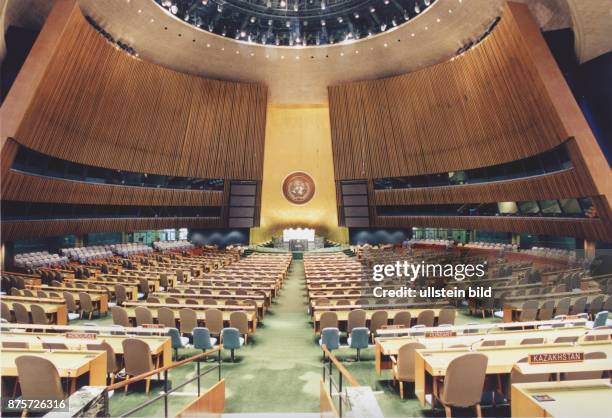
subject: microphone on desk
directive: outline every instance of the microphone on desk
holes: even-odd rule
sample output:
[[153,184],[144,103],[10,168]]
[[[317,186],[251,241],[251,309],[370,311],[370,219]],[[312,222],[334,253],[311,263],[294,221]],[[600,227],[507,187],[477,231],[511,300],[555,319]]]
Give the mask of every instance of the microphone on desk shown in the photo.
[[474,342],[469,346],[469,350],[472,351],[473,351],[473,349],[474,345],[481,342],[485,340],[484,336],[483,338],[481,338]]

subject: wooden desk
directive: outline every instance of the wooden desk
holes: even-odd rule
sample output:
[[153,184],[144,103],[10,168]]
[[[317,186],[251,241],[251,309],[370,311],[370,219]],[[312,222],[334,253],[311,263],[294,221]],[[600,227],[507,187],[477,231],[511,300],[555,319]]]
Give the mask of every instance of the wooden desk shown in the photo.
[[[112,280],[80,279],[76,279],[72,280],[67,280],[63,283],[72,283],[93,284],[104,287],[114,293],[114,286],[118,284],[125,286],[129,296],[134,297],[136,301],[138,297],[138,288],[139,284],[137,280],[118,281]],[[149,291],[152,292],[159,291],[159,282],[149,282]]]
[[[72,288],[58,287],[44,286],[44,285],[37,288],[46,292],[54,292],[59,293],[64,292],[68,292],[72,294],[76,304],[80,306],[80,301],[79,292],[84,292],[89,294],[94,307],[98,308],[101,314],[105,314],[108,313],[108,294],[106,290],[100,289],[86,289]],[[50,299],[55,300],[59,298],[51,297]]]
[[[217,299],[218,298],[226,298],[229,296],[221,293],[223,291],[230,293],[229,297],[243,298],[257,300],[263,300],[266,306],[270,306],[272,299],[272,292],[269,290],[254,290],[251,288],[238,288],[247,292],[246,295],[236,295],[236,289],[231,288],[207,287],[202,286],[192,288],[197,291],[196,295],[184,292],[192,286],[180,286],[174,289],[178,289],[181,293],[162,292],[154,293],[153,296],[159,295],[171,296],[176,295],[187,296],[210,297]],[[205,294],[199,293],[203,289],[209,290],[210,294]]]
[[81,376],[88,373],[89,375],[88,386],[106,386],[107,365],[106,352],[102,351],[48,350],[7,349],[0,349],[0,364],[2,377],[18,377],[17,368],[15,362],[16,358],[23,355],[37,355],[45,358],[51,361],[58,370],[60,377],[71,379],[71,385],[70,394],[76,390],[76,380]]
[[[109,278],[113,279],[122,280],[137,280],[141,278],[147,279],[148,282],[157,282],[159,285],[160,279],[159,274],[147,274],[143,275],[139,274],[101,274],[96,277],[102,279]],[[170,275],[167,275],[169,287],[176,287],[176,276],[168,274]]]
[[612,370],[612,359],[607,358],[605,359],[587,359],[582,362],[570,363],[544,364],[545,365],[522,363],[515,364],[514,369],[519,371],[523,374],[527,375],[531,374],[548,373],[555,377],[555,381],[561,381],[561,376],[563,373],[584,372],[594,372],[599,371],[604,372]]
[[[433,310],[434,312],[435,319],[439,318],[440,309],[412,309],[377,309],[386,311],[388,314],[388,322],[391,322],[396,313],[406,311],[410,312],[412,320],[416,321],[417,318],[420,312],[427,310]],[[348,323],[348,316],[351,310],[340,310],[334,311],[337,315],[338,319],[338,325],[340,330],[346,330]],[[319,326],[320,318],[324,311],[316,311],[313,316],[314,328],[315,334],[320,332]],[[366,310],[366,322],[368,325],[372,316],[377,310],[371,309],[373,310]]]
[[[598,379],[596,380],[585,380],[554,382],[544,382],[513,384],[511,388],[511,417],[609,417],[611,413],[612,385],[608,379]],[[538,401],[533,398],[534,395],[547,395],[553,398],[553,401]]]
[[[592,331],[588,328],[584,327],[566,327],[564,328],[536,329],[526,330],[501,330],[497,332],[481,333],[477,333],[440,338],[427,338],[423,336],[385,337],[377,337],[375,340],[375,366],[377,375],[381,375],[382,370],[391,368],[390,356],[397,355],[400,347],[407,343],[416,342],[423,344],[428,349],[443,349],[454,345],[477,346],[481,346],[483,341],[498,340],[506,340],[506,346],[516,346],[520,345],[521,341],[526,338],[544,338],[544,342],[550,344],[558,337],[565,336],[575,336],[581,338]],[[610,334],[610,330],[600,330]],[[600,333],[599,329],[593,333]],[[440,331],[439,327],[436,331]]]
[[3,296],[2,301],[8,304],[12,313],[13,311],[12,303],[16,302],[23,303],[29,312],[31,304],[36,304],[40,306],[44,309],[46,315],[51,319],[51,323],[59,325],[63,325],[67,324],[68,319],[66,301],[63,299],[42,298],[19,296]]
[[[179,308],[175,305],[153,304],[139,304],[142,306],[149,307],[154,320],[157,320],[157,310],[156,308],[164,306],[168,307],[174,311],[175,311],[175,319],[180,325],[180,319],[178,310],[187,307],[195,310],[198,323],[206,327],[205,313],[205,309],[204,305],[199,305],[202,309],[194,309],[194,305],[178,305],[181,307]],[[234,309],[234,311],[241,311],[246,312],[249,323],[249,334],[254,334],[257,327],[257,314],[256,310],[247,310],[248,307],[242,306],[246,309]],[[133,304],[130,306],[126,306],[125,308],[130,319],[134,324],[136,323],[135,308],[138,304]],[[229,326],[230,322],[230,316],[233,311],[226,311],[222,311],[223,316],[224,326]],[[212,305],[210,308],[219,308],[221,305],[213,307]]]
[[582,342],[575,344],[544,344],[540,345],[485,347],[479,346],[473,347],[473,351],[465,348],[428,349],[416,350],[415,361],[415,393],[422,406],[426,407],[426,395],[432,394],[439,379],[444,377],[449,363],[454,359],[464,354],[475,351],[487,355],[488,359],[486,375],[509,375],[513,367],[520,360],[530,354],[566,352],[582,352],[601,351],[606,353],[608,358],[612,358],[612,341],[605,342]]
[[[87,351],[86,345],[91,344],[99,344],[106,341],[113,349],[117,355],[123,356],[123,349],[122,342],[127,338],[137,338],[147,343],[153,356],[160,356],[164,365],[168,365],[172,363],[172,347],[170,337],[142,336],[104,335],[98,335],[96,339],[80,339],[66,338],[64,334],[43,333],[31,332],[7,332],[3,331],[0,335],[0,342],[25,342],[29,344],[30,350],[42,350],[42,343],[62,343],[67,345],[70,351]],[[97,328],[90,327],[89,333]]]
[[519,319],[523,304],[528,300],[538,300],[540,308],[546,301],[555,300],[555,306],[559,300],[568,297],[571,299],[570,304],[570,311],[576,300],[584,296],[587,296],[587,307],[593,299],[602,294],[600,289],[587,291],[557,293],[551,294],[533,295],[509,298],[504,300],[503,313],[503,322],[513,322]]
[[256,291],[265,292],[267,298],[271,300],[273,297],[277,296],[277,288],[273,285],[265,286],[259,285],[246,287],[239,284],[237,285],[213,286],[212,284],[208,284],[200,283],[193,281],[186,285],[181,285],[177,287],[179,289],[183,291],[188,288],[198,289],[219,290],[225,290],[234,291],[240,289],[251,291]]
[[[238,307],[250,306],[240,304],[240,301],[252,300],[256,303],[259,319],[263,318],[266,310],[265,297],[260,295],[259,296],[225,295],[196,295],[172,293],[162,293],[158,292],[150,295],[159,299],[165,306],[175,306],[172,304],[166,304],[166,298],[173,297],[183,304],[185,304],[187,299],[195,299],[199,303],[206,298],[212,298],[219,303],[216,305],[202,305],[205,306],[216,306],[221,307],[228,306],[232,307],[232,310],[239,310]],[[224,304],[227,301],[231,301],[231,305]]]

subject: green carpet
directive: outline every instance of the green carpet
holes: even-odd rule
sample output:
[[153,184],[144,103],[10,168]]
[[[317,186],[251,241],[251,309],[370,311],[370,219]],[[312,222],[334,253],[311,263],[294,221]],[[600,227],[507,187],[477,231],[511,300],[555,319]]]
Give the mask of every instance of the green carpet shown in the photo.
[[[307,301],[302,260],[295,260],[288,278],[281,292],[266,315],[262,325],[246,346],[236,352],[236,363],[229,363],[229,352],[225,353],[222,368],[222,375],[226,380],[226,413],[260,412],[281,413],[319,412],[319,384],[322,374],[322,357],[307,311]],[[374,348],[362,350],[362,362],[354,362],[355,351],[347,348],[342,348],[334,353],[362,385],[371,387],[376,393],[377,400],[386,417],[424,416],[424,412],[416,399],[400,400],[398,393],[392,385],[390,371],[385,371],[382,376],[376,376],[374,368]],[[115,393],[110,402],[111,415],[117,416],[153,397],[144,394],[144,383],[130,389],[129,394]],[[195,398],[196,387],[194,382],[181,389],[182,395],[171,395],[169,403],[169,414],[173,415]],[[170,371],[170,379],[176,385],[195,375],[195,364],[189,364]],[[136,416],[163,416],[163,401],[159,401],[140,412]],[[456,323],[483,322],[483,320],[460,313]],[[202,388],[209,388],[216,380],[216,373],[202,379]],[[184,357],[195,354],[197,350],[180,350],[179,356]],[[152,394],[158,394],[162,388],[162,383],[152,384]],[[110,317],[99,320],[82,322],[110,323]],[[201,367],[208,367],[213,363],[201,363]]]

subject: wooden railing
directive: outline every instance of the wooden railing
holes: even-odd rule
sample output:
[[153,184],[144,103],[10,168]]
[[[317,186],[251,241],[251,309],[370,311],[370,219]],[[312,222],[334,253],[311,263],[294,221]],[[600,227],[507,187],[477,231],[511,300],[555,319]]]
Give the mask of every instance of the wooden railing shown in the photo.
[[[188,384],[197,380],[197,396],[201,397],[201,377],[215,370],[218,370],[218,381],[221,381],[221,347],[218,346],[207,351],[173,363],[130,378],[106,387],[106,393],[123,388],[127,385],[139,382],[154,375],[158,375],[163,373],[163,393],[155,397],[120,415],[122,417],[126,417],[136,413],[153,403],[163,398],[164,404],[164,417],[168,417],[168,396]],[[170,389],[168,382],[168,371],[175,368],[195,361],[197,368],[195,376]],[[217,361],[215,365],[202,371],[199,360],[212,355],[217,353]],[[108,396],[106,396],[106,411],[109,411],[108,406]]]
[[[345,382],[352,387],[359,387],[360,385],[357,381],[337,358],[328,349],[326,345],[322,345],[323,355],[324,360],[323,367],[323,383],[325,384],[328,379],[328,395],[333,401],[334,395],[334,388],[338,397],[338,404],[336,410],[339,417],[342,417],[345,406],[349,405],[346,393],[342,393],[345,387]],[[334,377],[334,365],[338,374]]]

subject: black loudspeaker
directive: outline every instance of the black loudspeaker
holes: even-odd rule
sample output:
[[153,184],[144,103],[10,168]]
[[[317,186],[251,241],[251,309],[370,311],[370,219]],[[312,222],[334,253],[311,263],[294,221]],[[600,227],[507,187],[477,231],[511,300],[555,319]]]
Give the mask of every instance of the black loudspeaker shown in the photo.
[[342,208],[342,218],[346,227],[370,227],[368,196],[367,181],[363,180],[356,180],[354,181],[341,181],[340,185]]
[[228,228],[248,228],[256,226],[256,219],[257,213],[256,209],[257,201],[257,183],[253,181],[232,181],[230,185],[229,211],[228,216]]

